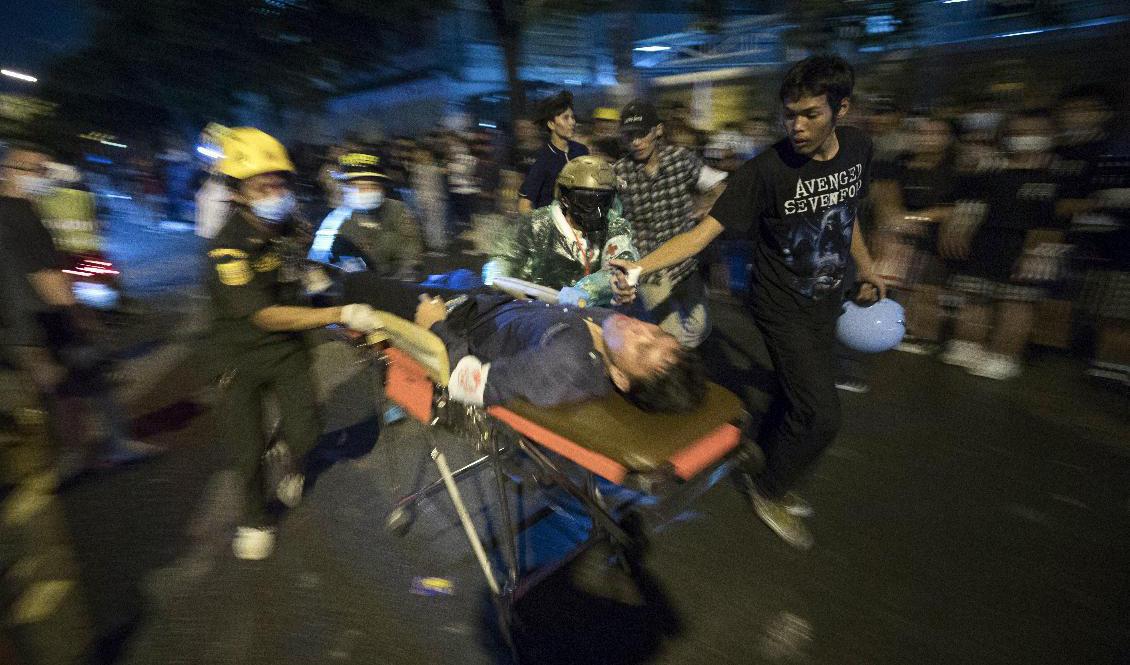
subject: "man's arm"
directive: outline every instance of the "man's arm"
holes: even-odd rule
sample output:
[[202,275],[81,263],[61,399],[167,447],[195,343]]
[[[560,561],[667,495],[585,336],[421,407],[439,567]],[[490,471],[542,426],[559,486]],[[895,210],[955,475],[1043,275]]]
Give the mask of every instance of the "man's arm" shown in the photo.
[[335,324],[342,321],[342,307],[316,308],[292,306],[280,306],[276,305],[260,309],[251,316],[252,323],[261,329],[271,332],[296,332],[310,330]]
[[853,220],[853,231],[850,252],[856,264],[858,281],[872,285],[877,293],[877,299],[886,298],[886,283],[875,271],[875,265],[867,248],[859,225],[858,216]]
[[526,214],[532,211],[533,207],[531,200],[520,193],[518,199],[517,209],[520,214]]
[[[674,236],[647,255],[643,257],[637,265],[641,268],[641,274],[648,274],[679,263],[700,253],[717,237],[721,234],[724,228],[720,222],[710,215],[708,215],[694,227],[687,231]],[[613,265],[623,265],[623,262],[617,262]]]

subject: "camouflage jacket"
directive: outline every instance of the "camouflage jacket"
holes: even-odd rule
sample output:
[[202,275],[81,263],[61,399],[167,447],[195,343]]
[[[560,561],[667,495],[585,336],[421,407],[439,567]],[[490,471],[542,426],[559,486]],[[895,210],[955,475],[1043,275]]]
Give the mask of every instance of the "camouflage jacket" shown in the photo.
[[630,224],[613,210],[608,213],[608,235],[603,247],[582,249],[579,242],[581,235],[573,233],[556,201],[520,218],[517,227],[499,237],[492,254],[502,275],[513,277],[556,289],[571,286],[587,292],[590,306],[607,306],[612,300],[609,260],[614,258],[638,261],[639,255],[633,244]]

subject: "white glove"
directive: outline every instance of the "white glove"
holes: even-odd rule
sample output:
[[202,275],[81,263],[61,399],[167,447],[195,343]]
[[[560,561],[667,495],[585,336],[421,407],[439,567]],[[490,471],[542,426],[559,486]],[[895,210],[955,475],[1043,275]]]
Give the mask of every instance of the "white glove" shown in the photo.
[[373,308],[366,304],[350,304],[342,307],[341,322],[347,327],[354,330],[365,333],[369,333],[382,327],[382,323],[379,315]]
[[569,286],[562,288],[558,294],[558,304],[565,305],[570,305],[576,307],[583,307],[582,303],[587,304],[589,297],[588,293],[582,289]]
[[453,401],[479,406],[483,406],[485,388],[490,368],[490,363],[483,364],[477,357],[468,355],[462,358],[451,373],[448,385],[448,393]]
[[502,263],[496,259],[492,259],[484,264],[482,271],[482,280],[484,284],[488,286],[492,285],[495,278],[501,276],[505,276],[504,268]]

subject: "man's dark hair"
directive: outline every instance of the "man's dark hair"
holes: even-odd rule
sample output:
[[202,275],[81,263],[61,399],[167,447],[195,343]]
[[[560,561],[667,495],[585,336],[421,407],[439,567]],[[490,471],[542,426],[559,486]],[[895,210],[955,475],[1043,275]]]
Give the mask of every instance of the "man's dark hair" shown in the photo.
[[563,90],[556,94],[542,101],[538,106],[537,117],[537,121],[542,129],[546,130],[545,125],[561,114],[574,107],[573,102],[573,96],[571,92]]
[[624,394],[627,399],[643,411],[680,413],[694,410],[703,403],[707,388],[703,364],[700,356],[692,350],[680,347],[673,363],[661,371],[644,378],[633,378],[630,389]]
[[796,63],[788,70],[780,87],[779,96],[781,102],[815,96],[825,95],[832,112],[837,111],[843,101],[852,95],[855,78],[854,71],[851,65],[838,56],[822,55],[809,57]]

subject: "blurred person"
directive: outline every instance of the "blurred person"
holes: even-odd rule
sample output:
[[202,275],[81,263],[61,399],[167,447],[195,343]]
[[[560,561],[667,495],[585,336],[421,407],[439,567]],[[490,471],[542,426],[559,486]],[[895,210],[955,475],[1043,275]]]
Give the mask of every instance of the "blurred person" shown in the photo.
[[411,188],[416,209],[416,216],[420,220],[428,253],[432,255],[441,255],[446,252],[448,245],[447,223],[448,215],[448,201],[443,169],[437,164],[437,156],[425,142],[420,142],[414,149],[412,162],[409,168]]
[[538,104],[537,123],[549,137],[539,151],[519,190],[518,212],[523,213],[549,205],[552,201],[556,179],[561,170],[570,160],[589,154],[588,147],[573,140],[576,123],[573,106],[573,95],[567,91],[562,91]]
[[[219,431],[244,482],[244,509],[232,546],[239,559],[258,560],[268,557],[274,549],[278,513],[269,509],[276,500],[291,508],[300,501],[304,480],[304,459],[322,432],[311,375],[311,360],[301,332],[339,323],[365,331],[359,320],[371,310],[363,305],[317,308],[302,305],[303,282],[311,280],[292,248],[301,242],[302,229],[294,215],[296,201],[289,182],[295,170],[282,144],[258,129],[243,127],[227,131],[218,170],[230,179],[234,202],[227,222],[210,244],[208,284],[214,309],[210,342],[227,364],[217,416]],[[269,494],[264,487],[264,455],[267,443],[263,430],[263,399],[270,392],[279,401],[283,436],[296,464]]]
[[872,176],[872,197],[881,241],[878,262],[884,275],[897,281],[906,294],[902,297],[907,313],[907,336],[898,348],[911,353],[933,353],[941,341],[943,314],[939,303],[948,274],[938,251],[938,226],[948,221],[961,188],[961,181],[955,167],[955,130],[949,122],[941,118],[923,117],[910,122],[908,154],[896,161],[876,164]]
[[[836,388],[835,327],[842,305],[849,269],[854,266],[863,301],[885,298],[886,283],[877,273],[860,231],[857,210],[868,193],[872,143],[861,130],[839,124],[850,110],[855,73],[848,63],[835,56],[814,56],[792,65],[778,90],[786,137],[738,169],[706,219],[651,249],[636,266],[617,262],[629,278],[635,270],[642,276],[682,262],[697,255],[726,230],[756,237],[752,284],[747,303],[772,359],[780,390],[758,443],[766,453],[764,470],[746,469],[748,489],[756,515],[790,546],[809,549],[814,539],[800,518],[812,510],[794,491],[834,440],[840,425],[840,403]],[[619,293],[626,280],[614,284]]]
[[203,181],[195,192],[195,234],[203,238],[211,239],[217,234],[228,215],[232,193],[227,184],[226,178],[216,170],[215,165],[221,154],[221,135],[228,129],[211,122],[202,132],[200,138],[200,145],[208,154],[201,153],[205,160],[204,177]]
[[1114,116],[1108,92],[1098,86],[1081,86],[1066,92],[1056,109],[1057,139],[1055,171],[1064,180],[1060,210],[1070,221],[1070,236],[1086,263],[1080,307],[1093,330],[1093,354],[1087,373],[1095,377],[1130,386],[1130,199],[1125,195],[1130,189],[1130,157],[1110,140],[1109,127]]
[[447,138],[447,158],[446,169],[448,186],[450,194],[451,212],[456,234],[470,228],[472,215],[475,211],[482,190],[478,178],[478,160],[472,153],[462,137],[453,133]]
[[99,327],[91,312],[75,301],[71,281],[62,271],[63,262],[33,203],[39,197],[49,196],[54,183],[49,178],[49,155],[36,146],[13,146],[7,151],[0,166],[0,270],[3,274],[3,355],[30,378],[47,407],[50,432],[56,446],[58,476],[67,480],[91,468],[133,462],[158,453],[162,449],[130,439],[110,381],[110,357],[98,347]]
[[767,147],[775,142],[777,138],[770,122],[760,117],[750,117],[740,124],[740,132],[744,139],[738,156],[742,161],[746,161],[754,157]]
[[529,172],[536,160],[538,155],[542,148],[542,143],[538,127],[533,120],[526,118],[520,118],[515,122],[514,133],[514,141],[511,152],[510,167],[523,175]]
[[621,112],[622,141],[628,146],[628,154],[614,165],[624,217],[631,223],[635,242],[643,258],[640,263],[648,265],[647,276],[639,285],[638,292],[642,306],[647,309],[663,329],[688,347],[697,347],[709,335],[711,327],[707,303],[706,287],[697,270],[696,251],[677,260],[651,264],[647,257],[671,239],[694,228],[697,222],[696,204],[704,196],[717,196],[725,175],[705,168],[700,158],[693,151],[666,143],[664,124],[651,104],[638,100],[629,103]]
[[1037,232],[1057,226],[1056,206],[1059,190],[1057,179],[1050,170],[1054,153],[1054,126],[1045,113],[1026,112],[1007,120],[1002,141],[1003,159],[982,171],[972,188],[980,206],[955,212],[943,225],[938,241],[944,257],[958,260],[950,286],[964,295],[966,300],[959,310],[954,338],[947,346],[941,361],[965,368],[970,374],[1005,381],[1022,373],[1021,362],[1032,327],[1036,301],[1044,294],[1043,284],[1027,274],[1023,262]]
[[422,251],[419,229],[404,202],[387,198],[387,188],[393,183],[384,169],[382,157],[370,148],[342,155],[337,168],[338,178],[342,183],[343,203],[323,220],[317,230],[307,256],[310,260],[342,266],[347,270],[370,270],[387,277],[414,278],[418,270]]
[[619,128],[620,114],[619,109],[608,107],[599,107],[594,110],[592,118],[593,130],[591,147],[592,153],[606,158],[613,163],[624,156],[624,148],[620,138]]
[[557,177],[555,201],[549,205],[535,210],[496,241],[493,257],[484,268],[484,280],[488,285],[497,276],[515,277],[555,289],[571,287],[591,306],[607,306],[613,302],[610,259],[638,260],[638,254],[633,245],[630,225],[612,209],[616,183],[612,167],[602,158],[590,154],[571,160]]
[[959,135],[955,166],[960,173],[975,174],[998,166],[1001,160],[1000,137],[1003,115],[986,104],[976,104],[958,117]]
[[899,107],[889,100],[882,99],[876,101],[871,110],[871,115],[866,124],[874,146],[874,158],[877,165],[896,162],[904,157],[908,149],[908,137],[904,126],[905,112]]

